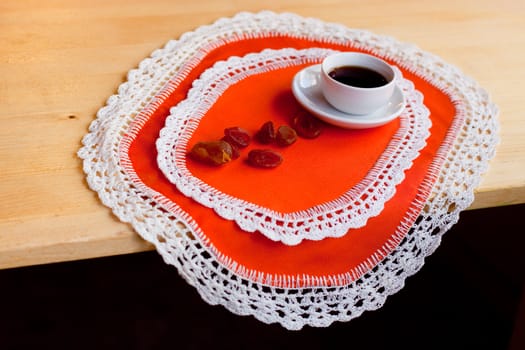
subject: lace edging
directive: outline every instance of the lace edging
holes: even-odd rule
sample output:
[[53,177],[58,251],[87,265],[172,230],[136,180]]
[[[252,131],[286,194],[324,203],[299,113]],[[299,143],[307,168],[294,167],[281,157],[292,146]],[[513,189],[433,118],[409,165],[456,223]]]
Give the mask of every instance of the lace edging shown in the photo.
[[[306,325],[324,327],[336,321],[347,321],[359,316],[365,311],[380,308],[387,297],[403,287],[405,279],[415,273],[423,266],[425,258],[439,246],[442,236],[458,219],[459,213],[473,203],[474,191],[494,154],[498,140],[498,109],[490,100],[487,93],[473,80],[463,75],[459,70],[433,55],[387,37],[380,37],[366,31],[349,29],[341,25],[303,18],[293,14],[277,14],[267,11],[255,14],[242,13],[232,18],[223,18],[213,24],[185,34],[178,40],[172,40],[163,48],[156,51],[128,74],[128,81],[119,87],[118,94],[109,98],[106,106],[100,109],[87,134],[83,139],[83,145],[78,154],[84,161],[83,166],[89,186],[98,193],[102,202],[111,209],[120,220],[130,223],[142,237],[153,244],[166,262],[176,267],[183,278],[196,289],[204,300],[211,304],[220,304],[237,315],[252,315],[264,323],[278,323],[288,329],[297,330]],[[140,129],[140,114],[144,106],[155,102],[155,94],[165,88],[169,77],[190,68],[184,64],[202,44],[202,39],[217,43],[245,33],[287,34],[343,41],[351,39],[378,54],[390,58],[403,67],[423,77],[449,95],[456,104],[459,118],[433,166],[441,172],[426,185],[431,197],[421,194],[421,211],[408,213],[405,224],[411,228],[405,236],[396,236],[392,246],[385,246],[389,254],[378,257],[378,263],[365,267],[351,283],[342,285],[295,288],[274,287],[266,281],[257,279],[257,274],[239,276],[234,265],[225,267],[218,259],[209,243],[196,238],[199,229],[188,214],[179,211],[176,217],[166,214],[175,208],[160,195],[143,184],[138,185],[132,175],[123,170],[127,159],[121,157],[122,135]],[[449,173],[459,174],[457,178],[450,178]]]
[[223,193],[193,176],[186,166],[186,150],[192,134],[198,126],[200,120],[229,86],[249,76],[298,64],[311,63],[318,63],[321,58],[335,51],[318,48],[299,50],[289,48],[280,50],[267,50],[242,57],[234,57],[224,62],[218,62],[195,81],[186,99],[173,108],[157,141],[158,157],[157,161],[164,174],[185,195],[214,210],[223,218],[233,220],[244,230],[248,232],[258,231],[273,240],[292,245],[298,244],[304,239],[319,240],[328,237],[341,237],[350,229],[364,226],[369,218],[380,213],[384,205],[395,193],[395,188],[404,178],[404,171],[410,167],[422,148],[426,145],[425,141],[429,134],[430,123],[428,110],[422,103],[422,95],[414,89],[414,85],[410,81],[400,78],[399,85],[406,96],[407,101],[400,128],[381,157],[363,180],[340,197],[305,210],[289,213],[281,213]]

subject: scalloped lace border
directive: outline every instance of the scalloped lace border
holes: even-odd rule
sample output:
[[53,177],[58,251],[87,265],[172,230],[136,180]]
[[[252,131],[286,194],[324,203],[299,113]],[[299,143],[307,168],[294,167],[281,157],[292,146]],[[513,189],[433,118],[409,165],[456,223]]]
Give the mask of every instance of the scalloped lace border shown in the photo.
[[[414,46],[366,31],[351,29],[339,24],[329,23],[288,13],[280,14],[265,11],[258,13],[241,13],[231,18],[222,18],[214,23],[185,34],[178,40],[173,40],[141,62],[138,68],[129,72],[127,81],[119,87],[118,94],[110,97],[93,122],[78,154],[82,159],[89,186],[98,193],[102,202],[111,209],[120,220],[130,223],[143,238],[153,244],[166,262],[176,267],[182,277],[197,290],[203,299],[211,304],[219,304],[236,314],[253,316],[265,323],[280,323],[284,328],[297,330],[306,325],[324,327],[336,321],[347,321],[359,316],[366,310],[373,310],[382,306],[386,298],[403,287],[405,279],[415,273],[423,266],[425,258],[439,246],[442,236],[458,219],[459,213],[472,203],[475,189],[495,152],[498,141],[497,107],[491,102],[486,92],[457,68]],[[210,242],[197,239],[199,230],[191,216],[181,211],[171,214],[178,208],[165,200],[161,194],[136,181],[136,175],[124,171],[128,161],[121,151],[126,147],[123,135],[135,136],[145,121],[141,117],[147,108],[153,108],[168,85],[173,84],[171,77],[177,75],[182,79],[191,68],[192,60],[224,42],[251,35],[280,35],[280,33],[301,37],[323,39],[329,41],[348,42],[368,48],[378,55],[391,59],[404,68],[414,72],[447,93],[456,104],[459,117],[454,125],[454,133],[448,136],[444,147],[439,151],[436,166],[440,171],[436,177],[428,180],[427,186],[433,191],[427,201],[423,195],[422,211],[408,214],[405,224],[412,223],[407,235],[391,243],[389,255],[379,256],[364,264],[351,283],[333,286],[293,287],[294,283],[285,276],[268,282],[267,277],[255,271],[244,271],[232,261],[223,261]],[[275,286],[271,281],[290,286],[286,288]]]

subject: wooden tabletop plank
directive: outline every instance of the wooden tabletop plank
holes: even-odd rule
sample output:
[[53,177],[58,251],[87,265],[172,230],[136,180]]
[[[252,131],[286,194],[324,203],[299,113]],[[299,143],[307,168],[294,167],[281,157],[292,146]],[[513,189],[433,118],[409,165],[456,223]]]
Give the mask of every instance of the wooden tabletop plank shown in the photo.
[[119,222],[87,186],[81,163],[76,154],[86,133],[98,110],[126,79],[126,73],[169,40],[223,17],[230,17],[241,11],[272,10],[278,12],[290,12],[394,37],[400,41],[412,43],[458,67],[487,90],[500,109],[501,139],[497,153],[476,192],[476,198],[471,209],[525,203],[525,119],[523,115],[523,83],[525,79],[525,4],[520,0],[490,1],[378,1],[337,0],[327,1],[292,0],[269,4],[256,1],[195,0],[190,2],[169,0],[131,1],[103,0],[91,1],[67,0],[3,0],[0,4],[0,174],[0,268],[29,265],[151,250],[152,246],[139,238],[128,224]]

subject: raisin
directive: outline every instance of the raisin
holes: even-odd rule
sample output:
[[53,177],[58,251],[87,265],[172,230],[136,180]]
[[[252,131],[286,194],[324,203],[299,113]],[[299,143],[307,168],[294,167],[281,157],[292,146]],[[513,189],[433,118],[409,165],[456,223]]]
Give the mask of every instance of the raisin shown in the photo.
[[272,143],[276,136],[274,125],[272,121],[267,121],[269,122],[264,123],[257,133],[256,136],[257,140],[262,144],[268,144]]
[[272,150],[264,149],[252,149],[248,154],[248,163],[254,167],[263,168],[274,168],[281,164],[283,160],[282,156],[279,153]]
[[239,148],[245,148],[250,144],[251,140],[251,136],[248,131],[242,128],[238,127],[231,127],[224,129],[224,135],[223,140],[229,143],[233,146]]
[[291,145],[292,144],[297,140],[297,135],[296,131],[292,128],[286,125],[281,125],[278,129],[276,133],[276,137],[275,138],[276,144],[282,147]]
[[228,142],[221,140],[217,141],[204,141],[196,143],[189,152],[189,156],[194,159],[200,162],[214,166],[218,166],[226,163],[230,161],[232,157],[233,152],[232,147]]
[[322,131],[323,125],[322,121],[321,121],[309,113],[305,111],[301,111],[292,118],[291,125],[300,137],[311,139],[318,137]]

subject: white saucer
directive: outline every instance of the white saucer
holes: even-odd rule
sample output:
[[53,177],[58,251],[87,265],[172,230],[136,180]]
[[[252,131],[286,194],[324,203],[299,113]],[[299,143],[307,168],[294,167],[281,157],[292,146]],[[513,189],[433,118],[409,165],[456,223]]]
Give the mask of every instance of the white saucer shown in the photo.
[[375,127],[383,125],[393,120],[399,116],[404,108],[405,104],[404,97],[401,90],[397,85],[388,104],[373,113],[362,115],[357,115],[345,113],[338,110],[333,107],[327,102],[322,93],[320,87],[320,65],[314,65],[305,68],[296,74],[293,80],[292,87],[293,94],[301,105],[315,115],[326,122],[341,127],[351,129],[362,129]]

